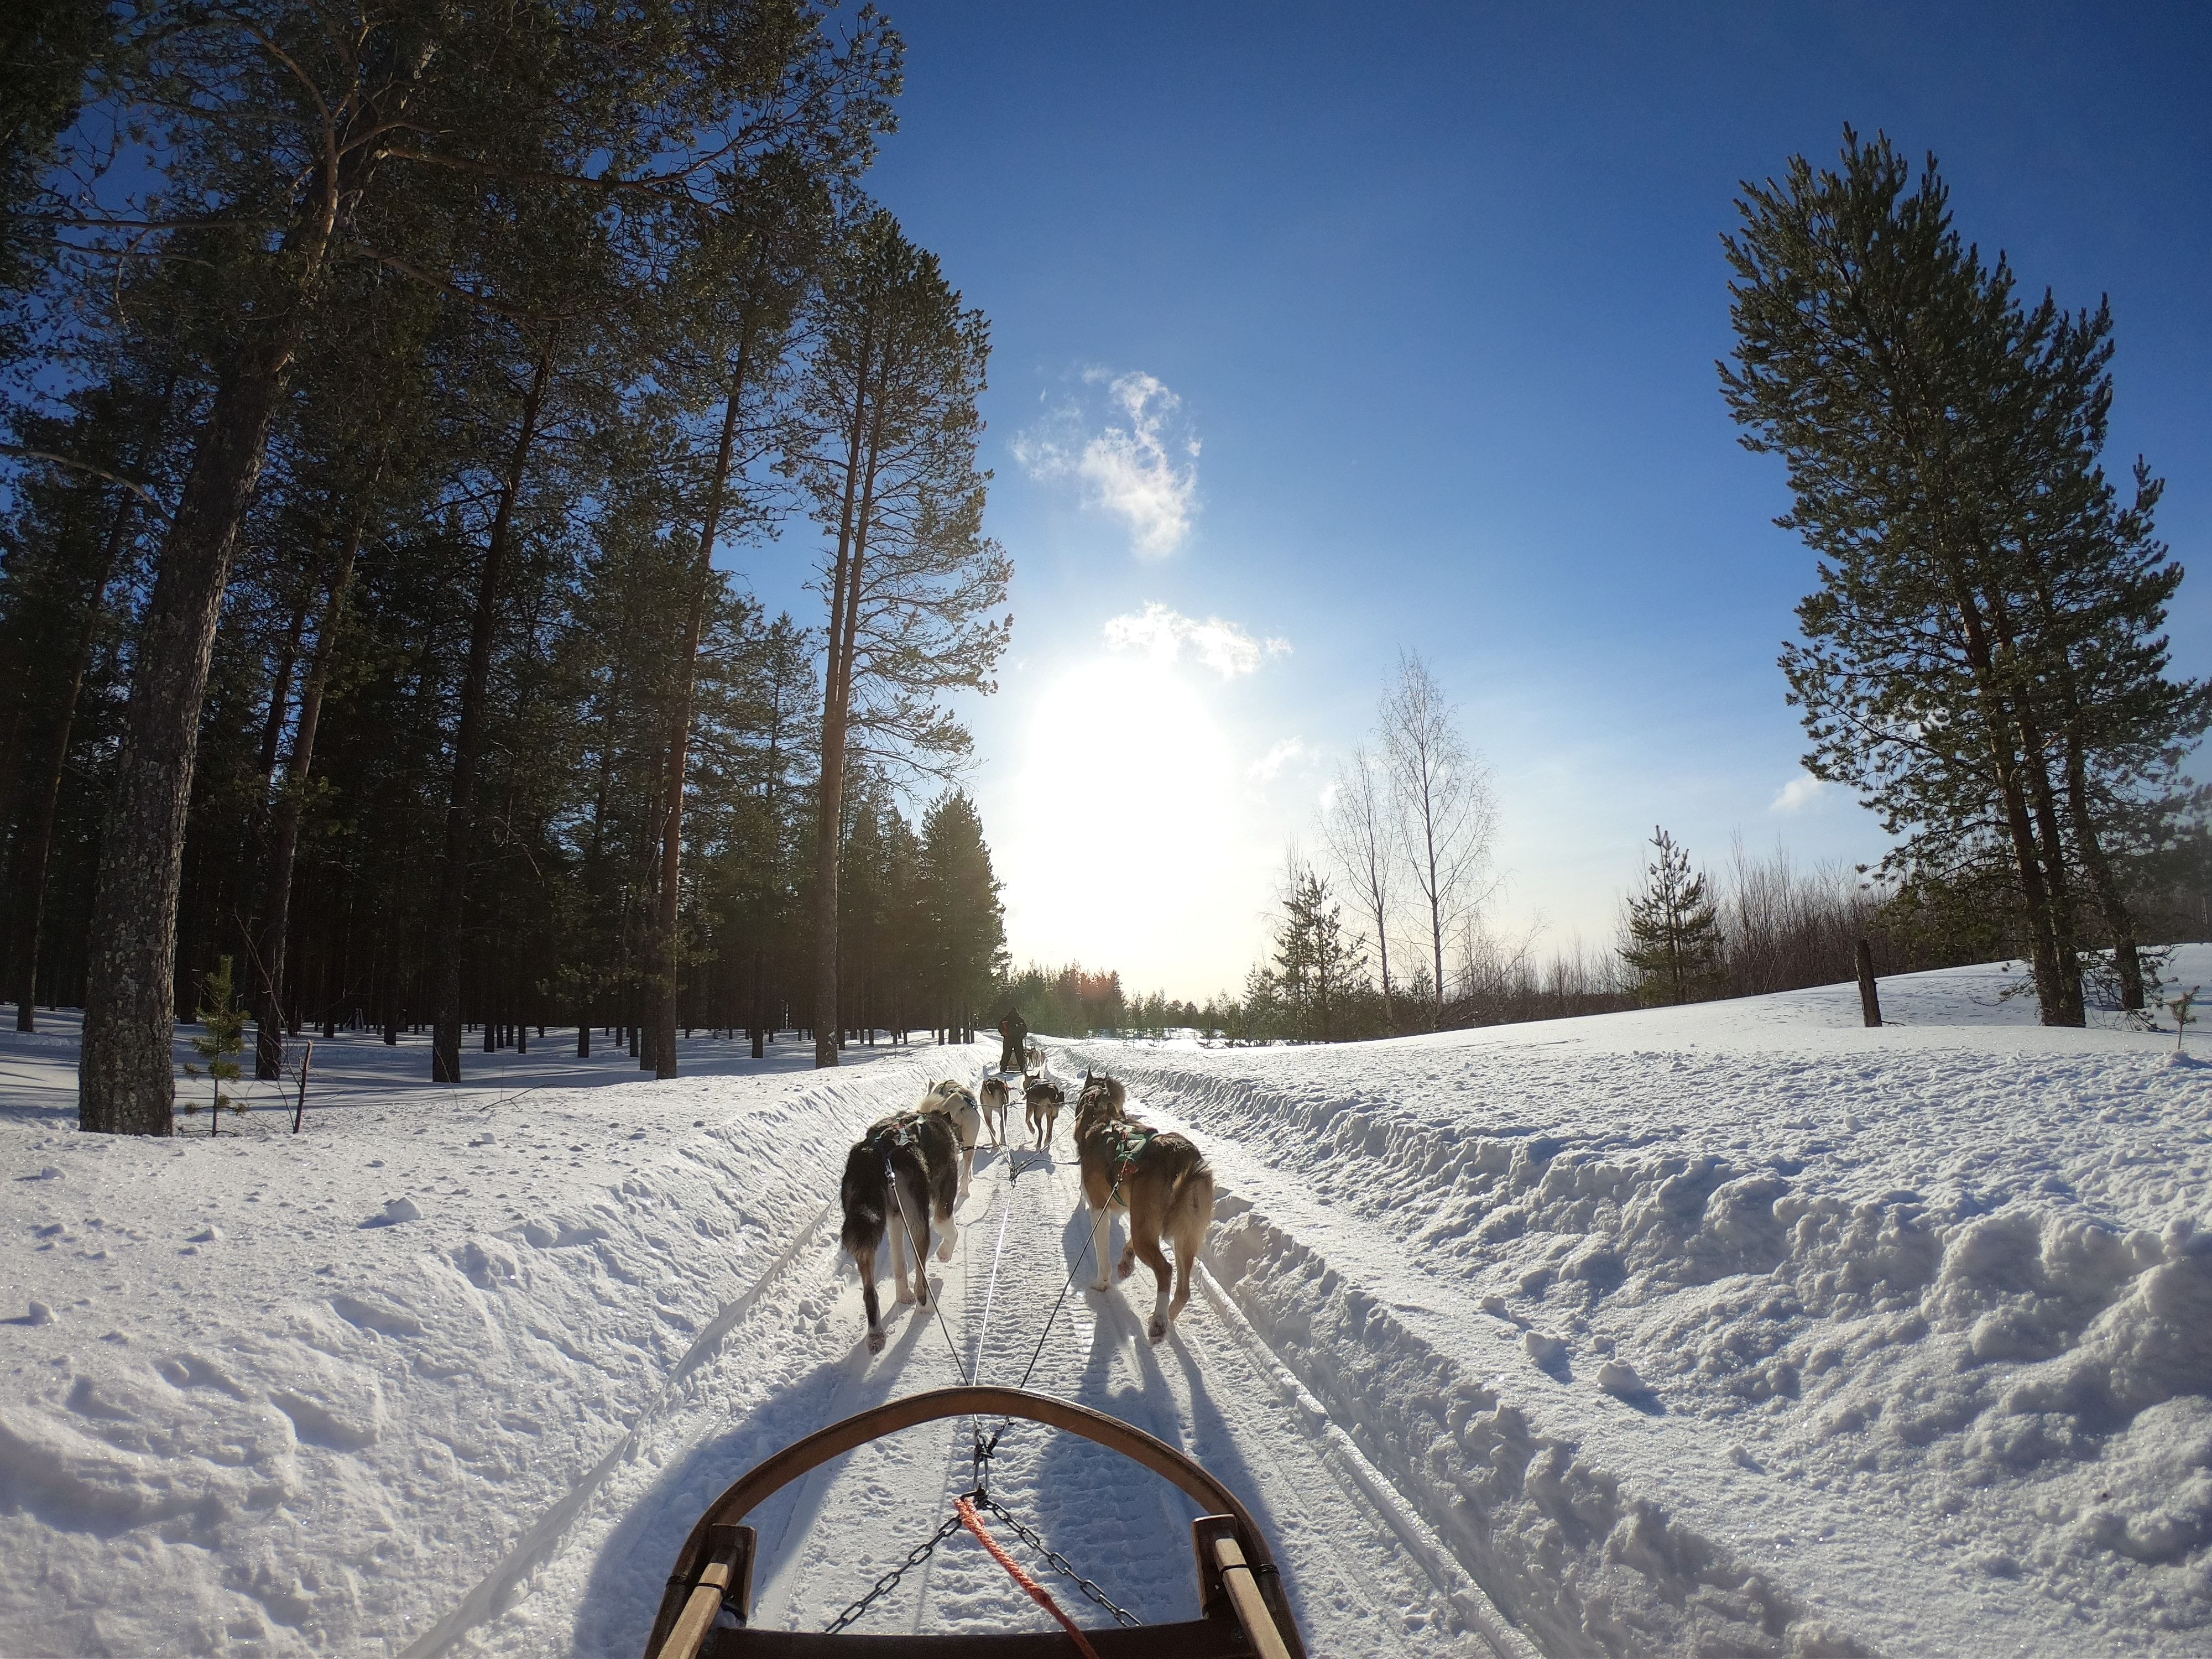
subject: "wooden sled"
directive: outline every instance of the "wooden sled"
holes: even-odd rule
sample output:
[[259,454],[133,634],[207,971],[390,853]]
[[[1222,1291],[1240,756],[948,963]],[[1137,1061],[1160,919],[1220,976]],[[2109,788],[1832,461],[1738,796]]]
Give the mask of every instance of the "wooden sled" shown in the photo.
[[[770,1456],[729,1487],[702,1516],[680,1551],[645,1650],[645,1659],[915,1659],[977,1653],[988,1659],[1065,1659],[1077,1650],[1065,1632],[893,1635],[763,1631],[748,1627],[757,1534],[743,1518],[775,1492],[828,1461],[885,1435],[924,1423],[969,1415],[1015,1418],[1042,1423],[1104,1445],[1171,1481],[1206,1511],[1192,1523],[1201,1616],[1193,1620],[1133,1628],[1085,1627],[1083,1633],[1101,1659],[1304,1659],[1304,1650],[1267,1543],[1243,1504],[1204,1468],[1176,1448],[1104,1413],[1044,1395],[994,1385],[939,1389],[886,1403],[824,1428]],[[737,1623],[717,1620],[726,1610]]]

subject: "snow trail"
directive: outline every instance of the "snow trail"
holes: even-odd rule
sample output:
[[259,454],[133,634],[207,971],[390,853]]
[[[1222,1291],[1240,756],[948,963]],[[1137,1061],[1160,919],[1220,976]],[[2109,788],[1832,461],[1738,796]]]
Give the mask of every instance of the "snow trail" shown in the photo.
[[[1105,1410],[1191,1452],[1246,1499],[1279,1553],[1312,1650],[1346,1655],[1532,1654],[1441,1549],[1409,1556],[1410,1510],[1373,1471],[1351,1479],[1344,1436],[1307,1396],[1303,1412],[1249,1328],[1216,1291],[1197,1297],[1167,1343],[1148,1343],[1149,1269],[1103,1295],[1087,1290],[1089,1221],[1064,1131],[1056,1154],[984,1147],[951,1262],[930,1261],[930,1284],[959,1350],[955,1358],[929,1310],[896,1307],[884,1352],[870,1363],[855,1279],[824,1248],[769,1289],[672,1410],[644,1429],[625,1468],[602,1484],[507,1608],[472,1632],[463,1651],[625,1656],[636,1650],[679,1540],[714,1493],[778,1444],[882,1401],[966,1380],[1015,1383],[1036,1352],[1031,1389]],[[933,1530],[974,1481],[974,1427],[967,1420],[921,1426],[864,1448],[814,1473],[756,1512],[763,1553],[755,1573],[757,1620],[767,1627],[823,1628]],[[1018,1421],[1006,1427],[989,1468],[989,1492],[1130,1613],[1148,1624],[1194,1616],[1196,1589],[1188,1528],[1195,1510],[1172,1486],[1100,1447]],[[965,1533],[956,1533],[869,1609],[854,1631],[1050,1629],[1050,1621]],[[1109,1618],[1012,1536],[1003,1538],[1083,1624]],[[1082,1268],[1038,1351],[1054,1297],[1077,1266]]]

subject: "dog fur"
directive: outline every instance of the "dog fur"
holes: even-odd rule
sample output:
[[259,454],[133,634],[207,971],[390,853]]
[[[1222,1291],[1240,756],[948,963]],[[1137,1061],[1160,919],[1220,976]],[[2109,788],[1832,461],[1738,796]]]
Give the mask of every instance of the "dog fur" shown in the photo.
[[[843,1217],[840,1243],[860,1271],[871,1352],[880,1352],[885,1341],[877,1285],[878,1248],[888,1238],[896,1275],[897,1302],[928,1304],[927,1261],[933,1219],[941,1236],[939,1261],[950,1261],[958,1235],[955,1220],[957,1139],[949,1115],[940,1111],[901,1113],[878,1121],[850,1151],[840,1190]],[[913,1249],[914,1287],[909,1291],[908,1240],[917,1226]]]
[[1025,1042],[1023,1055],[1025,1073],[1044,1073],[1047,1069],[1046,1054],[1041,1046],[1034,1042]]
[[1003,1076],[993,1074],[982,1079],[977,1096],[986,1124],[991,1130],[994,1145],[1001,1146],[1007,1144],[1007,1121],[1011,1103],[1011,1091]]
[[[1211,1167],[1195,1146],[1179,1133],[1157,1132],[1126,1115],[1124,1091],[1117,1080],[1086,1075],[1074,1129],[1085,1201],[1094,1214],[1092,1249],[1097,1268],[1093,1290],[1108,1288],[1104,1253],[1115,1210],[1127,1214],[1127,1240],[1115,1276],[1127,1279],[1139,1257],[1152,1268],[1157,1299],[1147,1334],[1154,1343],[1163,1340],[1189,1300],[1191,1273],[1213,1217],[1214,1182]],[[1174,1246],[1173,1271],[1161,1245],[1164,1240]]]
[[1043,1149],[1049,1146],[1055,1132],[1057,1117],[1065,1102],[1064,1091],[1059,1085],[1046,1077],[1029,1076],[1025,1078],[1024,1095],[1028,1123],[1036,1149]]
[[956,1079],[945,1079],[932,1086],[914,1109],[921,1113],[942,1114],[950,1120],[963,1153],[958,1173],[957,1201],[964,1201],[969,1195],[974,1161],[983,1124],[983,1112],[975,1093]]

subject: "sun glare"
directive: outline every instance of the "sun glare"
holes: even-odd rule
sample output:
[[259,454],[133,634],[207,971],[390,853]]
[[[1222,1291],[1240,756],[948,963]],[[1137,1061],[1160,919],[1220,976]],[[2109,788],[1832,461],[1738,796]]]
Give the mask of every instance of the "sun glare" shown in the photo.
[[1194,971],[1233,976],[1249,951],[1253,921],[1253,865],[1234,748],[1202,692],[1176,665],[1134,654],[1100,656],[1068,670],[1039,696],[1029,725],[1026,752],[1003,860],[1013,952],[1053,960],[1069,955],[1121,969],[1127,981],[1150,989],[1169,983],[1185,994],[1202,994],[1215,986],[1184,984]]

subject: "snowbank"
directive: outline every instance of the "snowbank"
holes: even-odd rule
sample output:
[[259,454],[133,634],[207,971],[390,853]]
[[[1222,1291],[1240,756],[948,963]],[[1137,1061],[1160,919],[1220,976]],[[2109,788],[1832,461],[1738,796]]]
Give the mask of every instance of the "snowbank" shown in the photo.
[[67,1039],[0,1037],[0,1279],[13,1303],[0,1329],[0,1652],[398,1653],[462,1602],[529,1525],[580,1500],[623,1457],[631,1425],[708,1357],[781,1257],[817,1245],[840,1164],[825,1154],[895,1099],[910,1099],[951,1055],[885,1059],[818,1083],[805,1071],[575,1090],[550,1081],[635,1078],[634,1062],[484,1055],[485,1087],[401,1094],[392,1073],[422,1062],[419,1046],[317,1045],[345,1106],[317,1109],[295,1139],[287,1113],[257,1111],[210,1140],[202,1115],[173,1141],[79,1135],[70,1124]]
[[[2203,1652],[2212,1629],[2212,1089],[2205,1070],[2169,1063],[2173,1037],[2113,1030],[2062,1033],[2021,1024],[1994,969],[1885,981],[1892,1030],[1859,1029],[1855,988],[1345,1048],[1219,1051],[1188,1045],[1076,1044],[1069,1058],[1107,1066],[1213,1149],[1224,1194],[1213,1266],[1238,1306],[1504,1608],[1555,1652]],[[2212,979],[2212,950],[2184,952],[2185,983]]]
[[[1222,1202],[1191,1332],[1154,1351],[1112,1297],[1073,1298],[1045,1371],[1226,1462],[1285,1534],[1315,1616],[1383,1652],[1462,1652],[1498,1607],[1498,1650],[1587,1653],[2201,1653],[2212,1634],[2212,1067],[2172,1063],[2171,1033],[2043,1031],[1990,969],[1884,981],[1887,1029],[1861,1029],[1853,988],[1337,1048],[1204,1050],[1193,1042],[1054,1044],[1055,1066],[1110,1065],[1151,1115],[1195,1134],[1215,1164]],[[836,1410],[952,1374],[937,1317],[909,1320],[881,1364],[861,1348],[856,1291],[830,1265],[838,1151],[864,1122],[944,1073],[974,1075],[995,1049],[889,1053],[821,1080],[794,1047],[763,1067],[705,1041],[686,1048],[687,1081],[642,1083],[622,1056],[470,1055],[471,1088],[421,1086],[419,1045],[321,1044],[306,1133],[276,1109],[161,1143],[76,1134],[70,1024],[0,1047],[0,1653],[568,1652],[624,1650],[672,1540],[733,1469]],[[1005,1254],[1000,1366],[1021,1358],[1084,1238],[1064,1170],[1013,1205],[994,1164],[944,1281],[957,1340],[980,1349]],[[787,1588],[817,1559],[896,1559],[948,1478],[944,1449],[922,1446],[872,1528],[792,1527]],[[930,1592],[998,1616],[956,1559]],[[1339,1482],[1384,1518],[1340,1528]],[[2180,958],[2181,982],[2212,981],[2212,949]],[[1401,1571],[1377,1525],[1419,1561]]]

